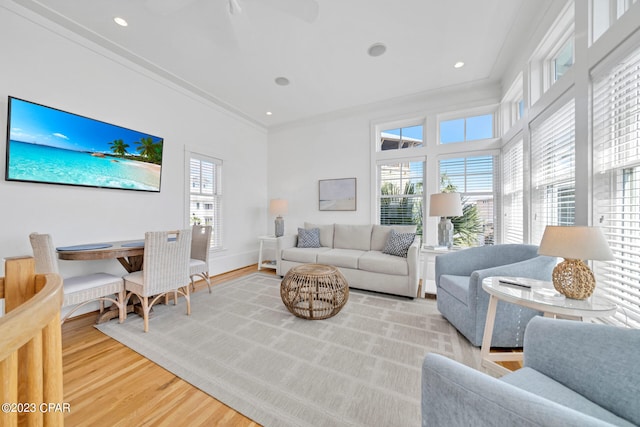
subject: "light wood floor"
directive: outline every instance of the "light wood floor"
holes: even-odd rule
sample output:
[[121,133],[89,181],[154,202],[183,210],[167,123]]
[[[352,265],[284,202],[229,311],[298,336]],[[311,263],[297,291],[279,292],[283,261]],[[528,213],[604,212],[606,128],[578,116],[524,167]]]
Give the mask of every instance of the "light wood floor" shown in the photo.
[[[64,398],[71,408],[71,412],[65,415],[65,426],[147,426],[160,425],[181,426],[255,426],[259,425],[120,343],[105,335],[93,327],[97,315],[90,313],[65,322],[62,326]],[[252,273],[258,270],[256,265],[213,277],[214,284]],[[207,292],[205,282],[199,282],[196,292]],[[274,270],[264,269],[260,272],[270,273]]]
[[[70,426],[151,426],[158,425],[183,426],[228,426],[239,427],[259,425],[125,346],[94,328],[96,314],[91,313],[66,321],[62,328],[64,383],[64,398],[71,408],[71,412],[65,415],[65,425]],[[256,272],[256,265],[213,277],[212,284],[216,284]],[[196,292],[207,292],[206,283],[198,282]],[[274,270],[262,269],[263,273],[274,273]],[[514,370],[520,366],[506,366]]]

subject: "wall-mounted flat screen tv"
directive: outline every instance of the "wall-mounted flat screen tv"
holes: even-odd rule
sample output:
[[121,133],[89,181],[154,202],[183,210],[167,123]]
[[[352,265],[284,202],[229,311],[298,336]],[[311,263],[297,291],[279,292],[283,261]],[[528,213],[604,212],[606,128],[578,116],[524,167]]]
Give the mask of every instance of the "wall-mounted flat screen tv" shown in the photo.
[[10,181],[21,181],[156,192],[160,192],[163,138],[121,127],[13,97],[8,98],[7,142],[5,180]]

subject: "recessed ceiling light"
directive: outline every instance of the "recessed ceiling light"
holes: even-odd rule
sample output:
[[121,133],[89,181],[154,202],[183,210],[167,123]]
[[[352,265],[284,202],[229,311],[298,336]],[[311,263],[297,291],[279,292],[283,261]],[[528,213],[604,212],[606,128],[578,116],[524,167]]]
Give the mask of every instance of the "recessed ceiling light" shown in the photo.
[[271,116],[273,113],[271,111],[267,111],[266,114],[266,115]]
[[119,17],[114,17],[113,19],[115,23],[123,27],[124,27],[128,26],[128,22],[123,18]]
[[275,83],[278,85],[282,86],[286,86],[290,84],[290,80],[288,78],[284,77],[278,77],[275,79]]
[[382,43],[376,43],[372,45],[371,45],[368,50],[368,54],[373,57],[377,57],[383,55],[386,51],[386,46]]
[[464,62],[460,61],[459,61],[454,64],[454,68],[460,68],[464,66],[465,64]]

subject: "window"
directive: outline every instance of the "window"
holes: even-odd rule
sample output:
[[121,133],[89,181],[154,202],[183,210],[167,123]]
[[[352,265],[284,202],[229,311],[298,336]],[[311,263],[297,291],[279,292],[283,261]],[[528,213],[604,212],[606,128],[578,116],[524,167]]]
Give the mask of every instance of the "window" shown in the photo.
[[529,73],[529,91],[528,102],[531,107],[541,98],[542,94],[548,91],[572,66],[574,62],[574,38],[575,6],[573,1],[568,1],[534,52],[531,57]]
[[422,236],[424,188],[425,164],[424,160],[404,160],[378,164],[379,190],[378,194],[379,220],[381,225],[415,224],[417,228],[417,234]]
[[524,243],[524,214],[523,205],[524,201],[523,186],[523,140],[518,140],[510,143],[504,148],[502,158],[503,201],[503,243]]
[[221,205],[222,201],[221,181],[222,161],[197,154],[191,152],[189,160],[189,216],[191,224],[212,225],[212,230],[211,249],[222,249],[222,220],[221,215],[222,209]]
[[515,124],[519,120],[523,117],[525,106],[523,95],[523,74],[519,72],[519,74],[506,92],[501,102],[501,113],[502,135],[506,134]]
[[640,329],[640,243],[640,50],[637,50],[601,78],[594,78],[593,103],[594,147],[594,203],[595,217],[601,227],[615,257],[614,261],[594,263],[598,285],[596,289],[617,304],[619,309],[611,322]]
[[531,198],[533,218],[532,225],[532,242],[540,243],[546,225],[573,225],[575,221],[575,128],[574,100],[572,100],[540,123],[534,123],[531,130],[532,162],[532,187]]
[[439,169],[441,181],[440,186],[441,191],[461,193],[463,204],[463,216],[452,220],[455,228],[454,244],[458,246],[474,246],[494,243],[494,169],[495,157],[491,155],[445,159],[439,161]]
[[413,126],[393,129],[385,130],[380,133],[380,151],[401,149],[419,147],[423,147],[423,126],[420,125]]
[[570,38],[560,49],[557,54],[553,57],[552,62],[553,65],[551,70],[552,74],[552,82],[556,81],[565,74],[568,69],[573,65],[574,61],[574,47],[573,38]]
[[592,0],[591,29],[591,40],[594,42],[611,27],[614,25],[615,21],[628,11],[632,4],[636,3],[639,0]]
[[448,120],[440,122],[440,143],[444,144],[458,142],[470,141],[493,138],[494,137],[493,126],[493,113],[484,115]]

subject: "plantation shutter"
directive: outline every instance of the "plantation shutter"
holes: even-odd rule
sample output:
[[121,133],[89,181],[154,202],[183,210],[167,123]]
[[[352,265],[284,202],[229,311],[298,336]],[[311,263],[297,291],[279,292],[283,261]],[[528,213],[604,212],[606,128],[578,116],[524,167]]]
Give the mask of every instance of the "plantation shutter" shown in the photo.
[[534,122],[531,129],[532,173],[532,190],[531,194],[532,212],[532,242],[539,244],[546,226],[551,225],[574,225],[575,221],[575,116],[574,99],[550,116],[538,123]]
[[222,208],[222,198],[220,180],[222,165],[222,161],[192,153],[190,159],[190,224],[212,225],[211,249],[222,249],[222,220],[221,216]]
[[516,140],[508,144],[504,149],[502,158],[503,202],[503,243],[523,243],[524,234],[523,195],[523,140]]
[[615,256],[615,261],[594,262],[598,291],[620,307],[615,317],[603,321],[640,328],[640,50],[636,50],[604,76],[594,80],[593,107],[594,137],[594,206],[596,217]]

